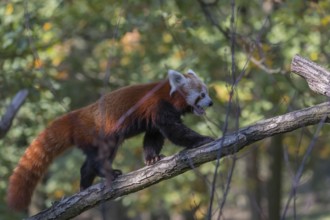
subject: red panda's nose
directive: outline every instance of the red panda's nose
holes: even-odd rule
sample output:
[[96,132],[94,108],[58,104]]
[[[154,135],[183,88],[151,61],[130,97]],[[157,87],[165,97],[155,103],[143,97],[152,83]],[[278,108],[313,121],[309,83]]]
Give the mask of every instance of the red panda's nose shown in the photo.
[[210,107],[214,104],[213,103],[211,100],[209,103],[209,107]]

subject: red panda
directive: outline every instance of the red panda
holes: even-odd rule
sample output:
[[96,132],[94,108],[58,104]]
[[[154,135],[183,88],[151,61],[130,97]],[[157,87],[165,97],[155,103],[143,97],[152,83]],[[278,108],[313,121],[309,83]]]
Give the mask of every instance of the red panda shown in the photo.
[[[37,136],[26,150],[10,178],[7,196],[7,202],[10,208],[19,211],[25,210],[29,204],[35,187],[55,157],[74,145],[81,149],[86,155],[86,159],[81,168],[81,176],[80,183],[81,191],[91,186],[95,177],[109,175],[112,180],[121,174],[120,170],[112,169],[111,165],[120,144],[127,138],[145,132],[143,143],[144,157],[147,166],[155,163],[163,157],[159,154],[166,138],[177,145],[189,148],[193,148],[204,144],[213,141],[212,137],[203,136],[185,126],[181,120],[181,115],[191,112],[197,115],[203,115],[205,108],[213,105],[206,86],[193,71],[189,70],[186,75],[173,70],[168,70],[168,79],[158,82],[124,87],[107,94],[95,103],[68,113],[56,119],[43,131]],[[107,151],[104,155],[109,165],[106,172],[99,156],[106,142]]]

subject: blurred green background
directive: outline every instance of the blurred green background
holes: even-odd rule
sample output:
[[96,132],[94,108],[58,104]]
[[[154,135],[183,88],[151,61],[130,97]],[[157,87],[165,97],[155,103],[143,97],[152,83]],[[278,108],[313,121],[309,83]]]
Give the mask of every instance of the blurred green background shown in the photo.
[[[95,0],[85,1],[60,0],[26,1],[17,0],[10,1],[2,0],[0,6],[0,117],[4,113],[13,96],[21,89],[29,89],[28,98],[16,117],[10,131],[0,142],[0,219],[20,219],[48,207],[55,201],[79,191],[79,170],[84,158],[83,154],[77,149],[70,150],[55,161],[36,191],[28,214],[14,213],[7,209],[5,197],[9,176],[26,148],[36,135],[55,117],[93,102],[105,93],[126,85],[155,81],[165,78],[167,68],[183,71],[192,69],[201,76],[208,85],[215,105],[207,111],[207,117],[186,116],[184,120],[187,125],[200,133],[216,137],[222,136],[228,108],[233,77],[241,77],[235,89],[228,117],[228,132],[259,120],[323,102],[327,99],[310,91],[304,80],[290,73],[291,58],[297,53],[326,67],[330,61],[330,5],[328,1],[268,0],[235,1],[235,21],[231,22],[233,1],[202,0],[198,1],[168,1],[156,0],[132,1]],[[220,209],[231,168],[235,164],[229,192],[220,219],[279,219],[283,212],[293,183],[293,179],[316,129],[312,126],[261,141],[248,147],[234,158],[230,157],[222,160],[217,175],[212,219],[218,219]],[[216,163],[210,162],[195,170],[87,211],[75,219],[139,219],[143,220],[160,219],[206,219],[210,202],[211,187]],[[329,127],[325,125],[306,164],[294,198],[287,208],[286,219],[330,219],[330,162]],[[126,173],[143,167],[142,150],[142,136],[137,136],[125,142],[119,151],[115,164]],[[182,149],[167,141],[162,152],[169,156]],[[235,54],[233,63],[230,37],[235,33]],[[232,73],[232,63],[236,69]]]

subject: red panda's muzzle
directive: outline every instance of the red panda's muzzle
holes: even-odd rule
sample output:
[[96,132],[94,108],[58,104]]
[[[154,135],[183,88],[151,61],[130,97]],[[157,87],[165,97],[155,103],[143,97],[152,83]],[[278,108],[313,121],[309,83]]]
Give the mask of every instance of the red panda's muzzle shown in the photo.
[[194,104],[196,105],[192,106],[193,108],[193,113],[198,116],[204,115],[205,113],[205,108],[208,107],[212,106],[213,104],[212,100],[210,100],[207,104],[202,106],[198,104]]

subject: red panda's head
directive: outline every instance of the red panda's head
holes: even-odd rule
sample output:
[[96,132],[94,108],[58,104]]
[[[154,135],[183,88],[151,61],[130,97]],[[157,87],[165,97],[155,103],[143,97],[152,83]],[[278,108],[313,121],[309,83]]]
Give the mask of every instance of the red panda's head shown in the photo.
[[212,106],[213,102],[209,96],[207,87],[201,80],[194,71],[188,70],[187,74],[182,74],[174,70],[169,70],[168,75],[171,88],[170,93],[171,96],[174,92],[178,92],[183,95],[188,105],[192,107],[194,114],[199,116],[204,114],[206,107]]

